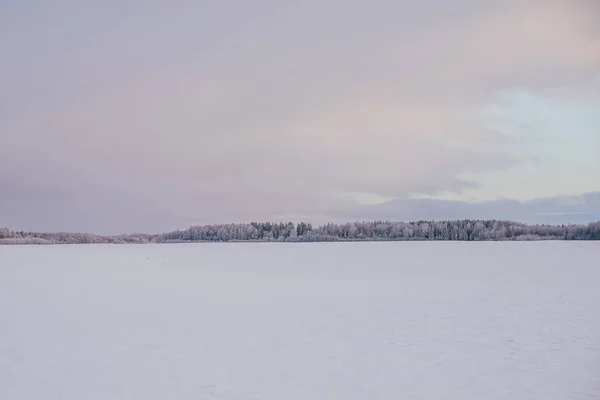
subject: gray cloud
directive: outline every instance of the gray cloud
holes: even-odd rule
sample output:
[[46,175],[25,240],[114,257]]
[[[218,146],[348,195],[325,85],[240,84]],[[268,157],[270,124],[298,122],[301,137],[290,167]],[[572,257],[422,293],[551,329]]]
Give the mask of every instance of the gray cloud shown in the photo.
[[344,210],[332,210],[331,214],[340,220],[380,220],[403,221],[432,220],[477,219],[487,219],[510,220],[531,223],[553,223],[557,224],[576,223],[584,223],[592,221],[600,221],[600,192],[593,192],[575,196],[560,196],[536,199],[525,202],[507,199],[475,203],[464,201],[458,201],[431,199],[403,199],[391,201],[376,205],[360,206],[351,207]]
[[107,2],[103,9],[90,11],[76,2],[63,0],[35,10],[9,2],[0,7],[0,48],[5,49],[0,74],[0,223],[46,230],[134,231],[170,229],[178,223],[241,221],[291,215],[325,219],[332,211],[355,206],[337,194],[351,192],[368,193],[391,198],[461,192],[479,186],[463,174],[506,171],[532,160],[511,150],[520,143],[482,125],[474,111],[496,90],[521,86],[537,89],[581,84],[600,68],[600,36],[594,25],[596,9],[586,2],[557,1],[439,2],[378,1],[370,3],[334,0],[291,3],[268,1],[228,4],[184,2],[179,9],[163,3]]

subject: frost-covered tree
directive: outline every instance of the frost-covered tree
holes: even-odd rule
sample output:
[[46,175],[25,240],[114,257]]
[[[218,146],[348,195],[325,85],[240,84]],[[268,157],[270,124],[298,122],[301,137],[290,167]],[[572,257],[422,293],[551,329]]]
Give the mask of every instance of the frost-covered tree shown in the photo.
[[8,228],[4,227],[2,228],[0,228],[0,239],[10,238],[11,236],[11,232]]

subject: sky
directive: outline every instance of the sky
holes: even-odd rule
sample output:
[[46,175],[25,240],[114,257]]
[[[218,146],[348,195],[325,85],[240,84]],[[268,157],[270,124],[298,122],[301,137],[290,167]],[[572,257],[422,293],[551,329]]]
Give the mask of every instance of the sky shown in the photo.
[[510,219],[536,223],[568,223],[600,220],[600,23],[600,3],[590,0],[421,0],[394,0],[218,1],[145,1],[5,0],[0,3],[0,226],[34,231],[82,231],[106,234],[172,230],[194,224],[287,220],[319,223],[377,219],[396,220],[475,218]]

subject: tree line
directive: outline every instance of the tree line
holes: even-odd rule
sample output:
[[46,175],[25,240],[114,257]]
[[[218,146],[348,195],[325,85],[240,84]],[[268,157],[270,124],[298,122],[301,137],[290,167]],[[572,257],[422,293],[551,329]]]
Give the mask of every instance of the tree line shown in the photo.
[[155,234],[133,234],[113,236],[104,236],[85,233],[42,233],[19,231],[13,231],[7,228],[0,228],[0,244],[78,244],[101,243],[115,244],[134,243],[226,242],[238,241],[243,242],[253,241],[260,242],[324,242],[347,241],[508,241],[543,240],[600,240],[600,221],[586,224],[552,225],[542,224],[532,225],[511,221],[485,220],[457,220],[453,221],[427,221],[405,222],[371,221],[336,224],[331,223],[315,227],[311,223],[302,222],[295,224],[291,222],[284,223],[258,222],[236,224],[196,225],[184,230]]

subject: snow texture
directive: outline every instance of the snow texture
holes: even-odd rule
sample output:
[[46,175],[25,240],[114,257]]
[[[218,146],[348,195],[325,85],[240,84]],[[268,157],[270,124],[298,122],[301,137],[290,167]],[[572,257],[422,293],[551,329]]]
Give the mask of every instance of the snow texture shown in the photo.
[[459,243],[439,242],[398,242],[390,243],[95,245],[0,247],[0,400],[217,399],[227,400],[400,399],[500,399],[571,400],[600,398],[600,242]]

